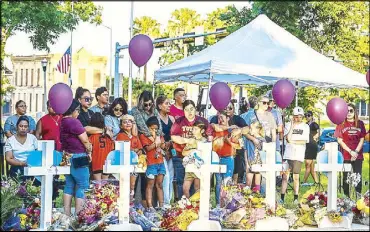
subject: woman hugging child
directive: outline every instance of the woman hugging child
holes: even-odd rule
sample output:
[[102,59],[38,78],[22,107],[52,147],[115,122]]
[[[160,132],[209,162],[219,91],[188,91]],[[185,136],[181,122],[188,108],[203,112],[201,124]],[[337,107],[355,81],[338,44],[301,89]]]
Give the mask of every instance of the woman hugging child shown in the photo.
[[[151,140],[143,134],[140,135],[140,140],[146,152],[147,162],[146,179],[147,177],[146,194],[146,198],[147,208],[148,212],[153,212],[155,211],[152,204],[152,194],[154,183],[157,191],[157,195],[160,207],[163,207],[164,200],[163,189],[163,179],[166,173],[164,162],[164,156],[165,142],[163,136],[160,136],[161,143],[159,147],[156,146],[156,143]],[[155,142],[157,137],[157,132],[159,128],[159,121],[156,116],[152,116],[145,122],[150,131]]]
[[[197,167],[201,167],[199,166],[203,164],[200,154],[201,153],[197,148],[197,142],[207,142],[207,136],[205,132],[206,132],[207,126],[202,120],[198,120],[194,122],[192,129],[192,134],[194,139],[191,141],[194,143],[187,144],[184,149],[182,153],[184,157],[183,161],[183,165],[185,166],[190,163],[193,162],[195,163]],[[200,180],[198,175],[199,174],[186,172],[185,174],[183,187],[183,191],[184,195],[188,198],[190,197],[190,188],[194,180],[194,188],[195,192],[199,190],[200,186]]]
[[[120,122],[120,126],[121,130],[119,134],[118,133],[116,141],[130,141],[130,151],[134,153],[139,157],[143,155],[143,148],[141,143],[138,137],[134,135],[133,134],[133,126],[135,123],[134,117],[130,115],[126,114],[121,117]],[[136,173],[132,173],[130,176],[130,201],[133,201],[134,197],[134,192],[137,175]]]

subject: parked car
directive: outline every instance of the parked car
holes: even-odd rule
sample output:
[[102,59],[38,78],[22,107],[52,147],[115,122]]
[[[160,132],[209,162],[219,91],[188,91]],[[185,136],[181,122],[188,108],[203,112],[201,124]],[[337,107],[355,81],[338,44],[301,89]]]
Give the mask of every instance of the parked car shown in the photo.
[[[318,145],[319,145],[319,149],[321,150],[321,149],[325,143],[336,142],[337,140],[334,136],[335,128],[333,127],[327,127],[329,128],[324,128],[321,132]],[[364,142],[363,151],[365,153],[369,153],[370,151],[370,143],[366,141]]]

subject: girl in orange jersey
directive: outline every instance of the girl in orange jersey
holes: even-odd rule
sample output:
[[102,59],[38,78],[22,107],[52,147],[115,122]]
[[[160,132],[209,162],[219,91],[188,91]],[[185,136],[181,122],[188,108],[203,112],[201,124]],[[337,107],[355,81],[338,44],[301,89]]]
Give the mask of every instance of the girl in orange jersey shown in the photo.
[[[94,180],[108,179],[109,174],[103,174],[103,166],[108,155],[114,148],[114,141],[108,136],[104,132],[101,133],[90,135],[89,139],[92,146],[92,168],[93,176]],[[104,116],[100,113],[94,113],[91,118],[89,125],[90,126],[98,128],[105,130]]]

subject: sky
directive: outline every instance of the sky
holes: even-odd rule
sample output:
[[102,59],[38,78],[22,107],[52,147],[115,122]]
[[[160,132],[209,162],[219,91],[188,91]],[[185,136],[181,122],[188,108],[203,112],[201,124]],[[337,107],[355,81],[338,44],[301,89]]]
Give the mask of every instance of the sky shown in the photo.
[[[197,11],[202,18],[206,18],[206,14],[228,5],[234,5],[238,8],[249,5],[248,1],[242,2],[211,2],[193,1],[189,2],[183,1],[162,2],[154,1],[152,2],[134,2],[134,18],[144,16],[149,16],[155,19],[160,23],[162,28],[165,28],[172,12],[176,9],[187,7]],[[130,40],[130,31],[129,33],[130,22],[131,2],[127,1],[123,2],[95,2],[95,4],[103,7],[102,17],[103,21],[102,24],[112,28],[112,34],[113,46],[114,48],[117,41],[122,45],[127,45]],[[109,56],[110,50],[110,30],[100,25],[98,26],[87,23],[80,23],[73,32],[72,48],[73,53],[83,47],[89,51],[94,55]],[[27,34],[22,32],[18,32],[8,39],[5,49],[7,54],[27,56],[25,55],[35,55],[46,54],[46,52],[34,50]],[[49,46],[51,49],[50,53],[64,53],[70,44],[71,38],[71,33],[66,33],[61,35],[54,45]],[[158,59],[161,53],[159,49],[155,49],[151,59],[148,63],[148,76],[152,76],[154,71],[159,69]],[[119,72],[124,74],[124,76],[128,76],[129,56],[128,51],[124,50],[119,54],[124,56],[120,61],[120,67]],[[8,58],[4,63],[12,70],[11,61]],[[138,73],[137,67],[133,64],[133,77]],[[108,58],[107,70],[106,74],[109,75],[110,71],[109,62]],[[112,73],[114,76],[114,60],[112,60]],[[141,69],[141,74],[144,72]]]

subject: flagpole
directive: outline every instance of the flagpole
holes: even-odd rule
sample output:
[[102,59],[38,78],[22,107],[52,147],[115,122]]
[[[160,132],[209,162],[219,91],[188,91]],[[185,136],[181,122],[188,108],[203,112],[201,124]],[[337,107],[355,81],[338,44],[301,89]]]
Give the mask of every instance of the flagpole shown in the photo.
[[[73,27],[71,30],[71,34],[70,49],[70,66],[69,79],[69,83],[71,89],[72,87],[72,71],[73,55],[72,43],[73,39]],[[73,1],[71,1],[71,4],[72,12],[73,14],[74,4],[73,6]]]

